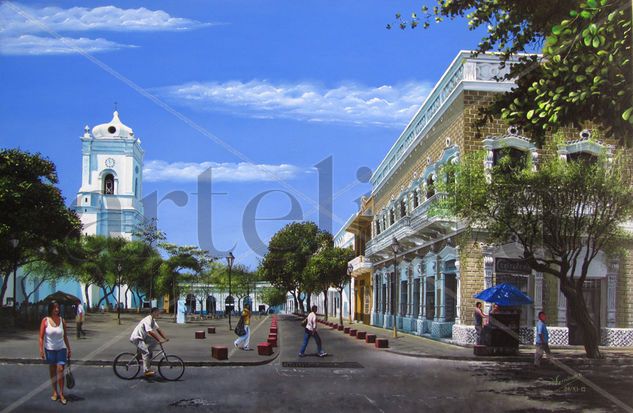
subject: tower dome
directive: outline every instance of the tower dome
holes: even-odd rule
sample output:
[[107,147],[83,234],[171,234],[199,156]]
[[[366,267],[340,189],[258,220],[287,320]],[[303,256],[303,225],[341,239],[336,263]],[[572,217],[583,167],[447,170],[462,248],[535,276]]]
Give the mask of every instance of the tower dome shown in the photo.
[[132,129],[126,125],[121,122],[118,111],[114,111],[112,120],[110,122],[98,125],[93,128],[92,133],[94,138],[134,138],[134,133]]

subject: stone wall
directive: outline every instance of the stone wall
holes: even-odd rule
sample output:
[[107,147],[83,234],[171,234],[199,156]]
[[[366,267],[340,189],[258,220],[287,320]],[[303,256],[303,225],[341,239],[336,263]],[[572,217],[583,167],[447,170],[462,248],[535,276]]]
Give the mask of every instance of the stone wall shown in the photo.
[[627,242],[626,247],[627,251],[620,260],[620,270],[618,276],[616,291],[616,326],[622,328],[633,328],[633,245]]
[[473,296],[484,289],[484,268],[482,250],[479,244],[476,244],[468,238],[460,248],[460,292],[461,296],[460,319],[462,324],[473,325],[474,323],[473,316],[476,300]]

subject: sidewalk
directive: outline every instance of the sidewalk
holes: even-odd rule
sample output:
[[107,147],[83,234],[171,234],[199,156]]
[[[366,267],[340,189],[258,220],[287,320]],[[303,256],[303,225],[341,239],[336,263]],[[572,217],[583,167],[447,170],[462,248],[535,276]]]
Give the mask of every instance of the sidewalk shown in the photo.
[[[170,340],[165,346],[168,353],[181,357],[187,366],[243,366],[267,364],[278,356],[280,350],[276,347],[272,356],[258,356],[257,351],[257,344],[267,340],[271,319],[270,315],[252,316],[251,327],[250,347],[254,351],[246,351],[234,348],[233,342],[237,337],[229,327],[228,318],[222,319],[194,321],[177,325],[169,314],[163,314],[157,322]],[[129,341],[129,336],[136,325],[146,314],[127,313],[121,315],[121,325],[118,325],[116,313],[95,314],[89,313],[83,327],[88,336],[77,341],[74,321],[68,322],[68,336],[72,352],[72,360],[77,364],[100,365],[110,365],[116,355],[125,351],[135,351],[134,347]],[[0,330],[0,362],[34,364],[43,363],[39,358],[39,345],[38,330]],[[227,346],[229,354],[228,360],[216,360],[211,357],[211,349],[213,345]],[[195,331],[205,331],[206,339],[195,339]],[[207,334],[207,327],[215,327],[216,334]],[[232,327],[236,327],[239,317],[232,317]]]
[[[475,356],[472,348],[449,343],[446,340],[414,335],[400,331],[397,332],[397,338],[393,338],[393,330],[376,327],[355,322],[351,323],[344,319],[344,327],[348,327],[376,335],[379,338],[385,338],[389,340],[389,347],[385,349],[375,349],[382,351],[410,357],[468,361],[487,361],[532,363],[535,346],[521,345],[517,356]],[[552,355],[562,362],[578,364],[602,365],[606,364],[633,365],[633,347],[620,348],[610,347],[599,347],[605,359],[597,360],[585,358],[585,349],[581,346],[569,346],[561,347],[551,346]],[[339,319],[330,317],[328,321],[339,323]],[[321,329],[331,329],[331,327],[322,324]],[[349,340],[361,341],[350,335]],[[319,320],[325,320],[321,316]],[[338,332],[343,335],[342,331]]]

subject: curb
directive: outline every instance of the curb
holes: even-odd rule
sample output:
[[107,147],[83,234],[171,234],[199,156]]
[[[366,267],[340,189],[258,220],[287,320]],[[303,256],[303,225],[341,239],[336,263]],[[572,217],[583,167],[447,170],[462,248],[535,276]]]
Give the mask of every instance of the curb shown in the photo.
[[[275,360],[279,355],[279,351],[275,352],[273,357],[264,360],[251,362],[229,361],[225,362],[203,361],[185,361],[184,364],[188,367],[205,367],[238,366],[259,366],[268,364]],[[40,359],[13,358],[0,358],[0,363],[5,364],[43,365],[47,363]],[[73,360],[73,366],[112,366],[113,360]]]
[[[529,355],[519,356],[501,356],[497,357],[491,356],[451,356],[433,355],[405,352],[389,349],[381,349],[383,351],[398,355],[416,358],[435,359],[441,360],[462,361],[487,362],[487,361],[517,363],[526,363],[531,364],[533,361],[533,356]],[[589,359],[568,357],[556,357],[555,359],[566,364],[598,366],[609,365],[620,365],[633,366],[633,360],[626,358]]]

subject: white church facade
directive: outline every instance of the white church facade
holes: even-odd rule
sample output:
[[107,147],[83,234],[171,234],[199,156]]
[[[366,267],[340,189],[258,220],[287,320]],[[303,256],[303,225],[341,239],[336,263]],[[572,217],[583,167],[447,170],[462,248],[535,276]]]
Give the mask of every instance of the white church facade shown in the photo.
[[[82,148],[82,181],[77,196],[75,209],[82,222],[84,235],[96,235],[108,237],[121,237],[131,241],[134,231],[143,223],[144,217],[142,198],[143,151],[140,140],[131,128],[121,122],[118,112],[114,111],[112,121],[95,126],[91,131],[87,125],[81,138]],[[98,303],[101,293],[97,286],[90,286],[89,291],[89,302]],[[132,295],[129,291],[126,297],[123,291],[128,290],[122,285],[122,297],[124,297],[128,307],[132,305]],[[82,300],[86,301],[84,289],[82,288]]]

